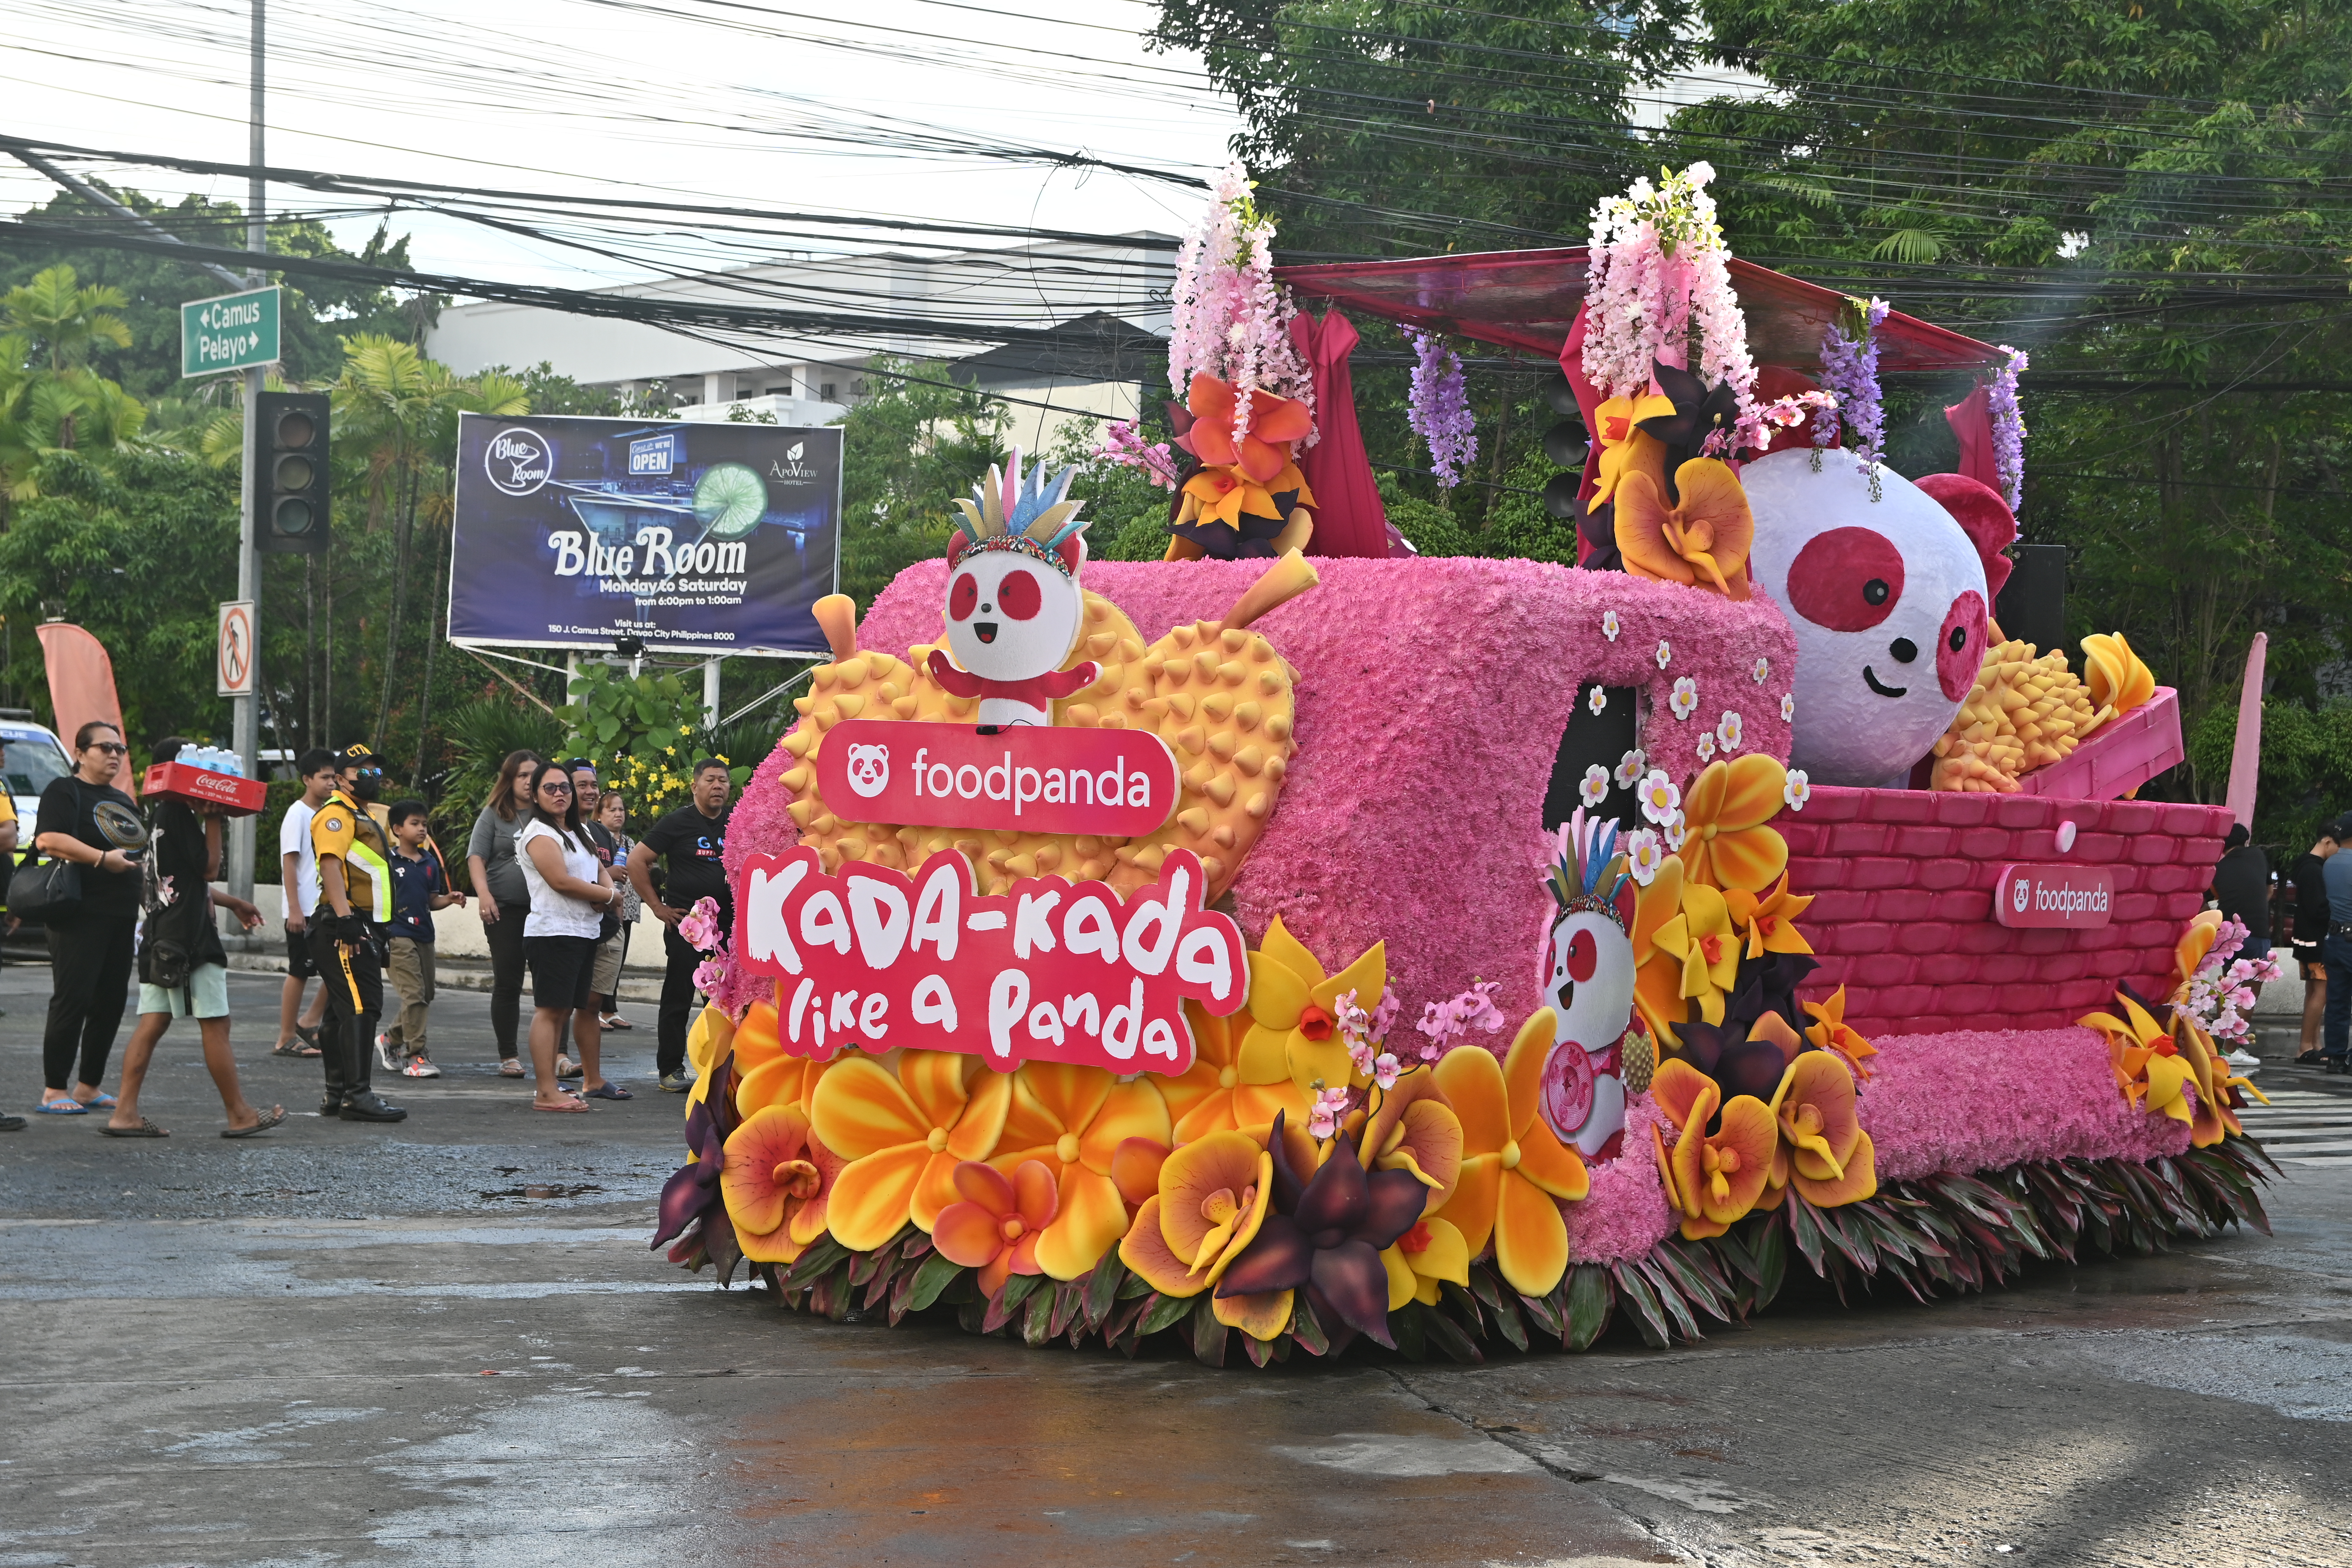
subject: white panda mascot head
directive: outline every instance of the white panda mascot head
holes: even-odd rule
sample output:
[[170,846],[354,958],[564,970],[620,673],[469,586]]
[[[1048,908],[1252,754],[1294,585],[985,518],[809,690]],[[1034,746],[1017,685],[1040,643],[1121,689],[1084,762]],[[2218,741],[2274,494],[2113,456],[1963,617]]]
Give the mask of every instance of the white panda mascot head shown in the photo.
[[958,668],[950,673],[935,652],[931,667],[957,694],[978,697],[983,733],[1012,724],[1051,724],[1051,702],[1094,679],[1092,664],[1072,672],[1060,668],[1076,647],[1086,613],[1079,574],[1086,556],[1077,501],[1066,499],[1075,468],[1048,479],[1041,467],[1024,480],[1018,450],[1003,471],[993,468],[971,500],[956,500],[962,517],[950,539],[944,621],[947,646]]
[[1636,976],[1629,932],[1634,918],[1635,885],[1617,847],[1617,825],[1605,819],[1588,819],[1580,807],[1548,843],[1547,883],[1558,910],[1546,932],[1543,981],[1546,1002],[1555,1012],[1555,1040],[1540,1079],[1540,1109],[1555,1133],[1590,1160],[1612,1156],[1624,1123],[1625,1101],[1621,1044],[1632,1022]]
[[1976,480],[1952,474],[1927,476],[1916,483],[1878,464],[1874,474],[1842,448],[1773,450],[1739,472],[1756,525],[1749,568],[1754,582],[1782,607],[1795,634],[1794,721],[1790,763],[1816,784],[1903,786],[1911,769],[1944,733],[1972,688],[1987,650],[1990,607],[2012,563],[1999,552],[2016,534],[2014,520],[2000,495]]

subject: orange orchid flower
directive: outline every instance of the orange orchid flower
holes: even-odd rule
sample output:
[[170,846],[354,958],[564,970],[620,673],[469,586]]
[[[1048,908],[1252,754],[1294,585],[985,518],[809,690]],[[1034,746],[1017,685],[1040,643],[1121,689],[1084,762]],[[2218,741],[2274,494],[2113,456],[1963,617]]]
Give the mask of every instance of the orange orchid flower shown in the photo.
[[1728,762],[1712,762],[1692,784],[1683,805],[1687,834],[1680,856],[1690,881],[1727,891],[1737,889],[1760,893],[1784,873],[1788,858],[1787,841],[1768,823],[1782,810],[1787,774],[1781,763],[1768,754],[1751,753]]
[[1801,1053],[1788,1068],[1769,1106],[1784,1142],[1772,1159],[1771,1180],[1775,1188],[1790,1184],[1816,1207],[1836,1206],[1875,1195],[1874,1146],[1858,1120],[1854,1080],[1842,1058],[1824,1049]]
[[[1771,1109],[1751,1096],[1740,1095],[1725,1105],[1717,1083],[1685,1061],[1671,1059],[1660,1064],[1650,1088],[1654,1099],[1679,1131],[1670,1155],[1660,1136],[1654,1142],[1668,1198],[1682,1211],[1682,1236],[1693,1240],[1719,1236],[1754,1209],[1769,1184],[1780,1135]],[[1706,1129],[1720,1112],[1719,1130],[1711,1135]]]
[[986,1296],[996,1297],[1010,1274],[1035,1275],[1041,1271],[1035,1257],[1038,1239],[1055,1217],[1057,1195],[1052,1172],[1040,1162],[1024,1162],[1009,1177],[982,1161],[965,1161],[955,1166],[951,1181],[961,1200],[940,1209],[931,1235],[939,1252],[954,1263],[980,1269],[977,1282]]
[[2179,1055],[2189,1064],[2196,1093],[2191,1124],[2193,1146],[2212,1147],[2231,1134],[2242,1136],[2245,1130],[2232,1102],[2234,1091],[2242,1089],[2267,1105],[2269,1100],[2246,1078],[2232,1075],[2227,1059],[2207,1032],[2183,1014],[2175,1013],[2173,1036]]
[[1751,594],[1746,568],[1754,536],[1754,521],[1743,487],[1728,467],[1717,459],[1701,458],[1685,462],[1675,472],[1681,505],[1668,509],[1663,487],[1639,469],[1626,473],[1616,488],[1615,538],[1629,571],[1638,576],[1709,589],[1735,601],[1747,601]]
[[1175,1151],[1161,1168],[1159,1190],[1142,1204],[1120,1247],[1121,1258],[1164,1294],[1188,1296],[1220,1281],[1234,1259],[1255,1240],[1271,1206],[1273,1188],[1272,1157],[1259,1140],[1240,1131],[1217,1131]]
[[1611,500],[1621,479],[1630,472],[1645,472],[1663,488],[1664,444],[1638,427],[1641,420],[1675,414],[1673,399],[1653,392],[1637,397],[1616,397],[1602,402],[1595,410],[1594,437],[1601,448],[1590,510]]
[[1428,1212],[1442,1208],[1458,1184],[1464,1154],[1464,1132],[1461,1121],[1438,1087],[1433,1069],[1417,1068],[1400,1077],[1391,1089],[1373,1091],[1370,1110],[1363,1123],[1359,1148],[1359,1161],[1368,1170],[1407,1169],[1432,1190],[1424,1206]]
[[929,1232],[941,1208],[956,1200],[953,1170],[960,1162],[985,1158],[997,1145],[1012,1098],[1010,1083],[970,1055],[908,1049],[900,1054],[896,1075],[872,1059],[854,1053],[830,1064],[811,1095],[811,1118],[818,1137],[850,1161],[834,1201],[832,1228],[836,1240],[855,1251],[881,1247],[908,1220]]
[[1434,1079],[1462,1123],[1465,1154],[1457,1184],[1443,1206],[1443,1216],[1461,1231],[1470,1255],[1478,1256],[1492,1240],[1498,1269],[1514,1289],[1532,1297],[1546,1295],[1559,1283],[1568,1265],[1567,1233],[1559,1203],[1583,1199],[1590,1191],[1590,1175],[1578,1152],[1562,1144],[1539,1112],[1541,1074],[1554,1039],[1556,1016],[1549,1007],[1539,1009],[1523,1025],[1502,1065],[1484,1047],[1467,1047],[1450,1051],[1435,1068]]
[[2125,1013],[2122,1018],[2105,1013],[2087,1014],[2076,1022],[2101,1033],[2107,1041],[2113,1075],[2128,1103],[2193,1125],[2194,1115],[2185,1090],[2196,1081],[2193,1068],[2181,1056],[2172,1035],[2127,994],[2116,993]]
[[1195,1001],[1183,1004],[1197,1045],[1194,1064],[1184,1074],[1159,1080],[1171,1117],[1175,1142],[1185,1145],[1215,1131],[1234,1129],[1264,1130],[1278,1112],[1287,1112],[1287,1122],[1303,1125],[1311,1111],[1310,1095],[1284,1074],[1278,1083],[1243,1082],[1240,1070],[1242,1045],[1256,1021],[1246,1006],[1223,1018],[1208,1015]]
[[1130,1215],[1113,1173],[1115,1157],[1125,1140],[1139,1137],[1164,1146],[1173,1142],[1166,1102],[1150,1076],[1123,1083],[1103,1069],[1074,1064],[1030,1061],[1012,1075],[1012,1102],[992,1164],[1009,1172],[1026,1160],[1038,1160],[1055,1173],[1058,1194],[1057,1216],[1038,1242],[1036,1258],[1046,1274],[1058,1280],[1076,1279],[1090,1271],[1129,1229]]
[[1448,1281],[1467,1289],[1470,1251],[1462,1232],[1451,1222],[1441,1217],[1422,1219],[1381,1255],[1389,1279],[1388,1310],[1393,1312],[1412,1300],[1433,1305],[1440,1300],[1440,1284]]
[[1846,989],[1843,984],[1823,1003],[1801,1003],[1803,1011],[1817,1021],[1804,1031],[1805,1038],[1814,1045],[1843,1058],[1858,1079],[1865,1082],[1873,1076],[1864,1062],[1878,1054],[1874,1045],[1843,1022],[1847,1000]]
[[846,1163],[813,1135],[806,1113],[795,1106],[762,1109],[745,1120],[725,1142],[725,1164],[719,1177],[722,1197],[744,1257],[754,1261],[790,1263],[827,1229],[829,1206]]
[[1792,954],[1811,954],[1813,951],[1795,922],[1813,902],[1813,896],[1792,895],[1789,890],[1789,880],[1785,871],[1769,895],[1761,897],[1747,889],[1736,887],[1726,890],[1724,895],[1734,924],[1744,932],[1744,953],[1750,958],[1759,958],[1768,952]]
[[1239,393],[1232,384],[1202,372],[1192,378],[1187,405],[1196,422],[1186,434],[1186,443],[1206,468],[1234,468],[1255,483],[1277,490],[1287,488],[1276,481],[1291,461],[1294,444],[1312,433],[1313,419],[1305,404],[1258,390],[1250,393],[1247,429],[1237,443],[1234,436]]
[[735,1103],[739,1113],[746,1116],[771,1106],[796,1105],[808,1111],[814,1087],[828,1069],[830,1063],[783,1053],[778,1035],[778,1015],[772,1002],[754,1002],[735,1029],[732,1042],[737,1075]]
[[2222,917],[2219,910],[2207,910],[2192,918],[2177,944],[2175,951],[2177,988],[2171,999],[2177,1001],[2185,999],[2189,984],[2217,940]]

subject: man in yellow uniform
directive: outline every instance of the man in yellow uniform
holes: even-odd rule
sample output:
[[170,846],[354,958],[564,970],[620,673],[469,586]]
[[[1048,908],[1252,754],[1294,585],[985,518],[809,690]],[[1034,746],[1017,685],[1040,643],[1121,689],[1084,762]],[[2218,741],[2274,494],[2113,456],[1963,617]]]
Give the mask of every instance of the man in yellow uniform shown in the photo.
[[[310,827],[320,882],[320,906],[311,921],[311,951],[327,995],[327,1010],[320,1038],[326,1087],[320,1114],[356,1121],[394,1122],[404,1119],[407,1111],[372,1091],[373,1043],[382,1008],[381,931],[390,918],[391,882],[389,842],[381,826],[341,786],[316,811]],[[362,765],[346,752],[344,777]]]

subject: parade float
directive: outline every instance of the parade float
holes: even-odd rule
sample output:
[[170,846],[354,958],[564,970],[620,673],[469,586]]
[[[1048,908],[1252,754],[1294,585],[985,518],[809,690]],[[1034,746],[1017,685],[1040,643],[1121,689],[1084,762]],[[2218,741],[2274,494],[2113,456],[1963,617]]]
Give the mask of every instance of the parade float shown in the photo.
[[[1171,490],[1169,560],[1090,562],[1074,477],[1010,464],[977,484],[946,556],[906,570],[858,620],[841,598],[820,610],[832,651],[731,819],[732,924],[698,910],[688,935],[710,950],[683,1167],[664,1190],[656,1245],[688,1267],[751,1272],[791,1308],[1137,1349],[1171,1335],[1208,1363],[1336,1355],[1360,1337],[1412,1356],[1591,1343],[1615,1321],[1658,1346],[1767,1309],[1796,1271],[1857,1295],[1988,1289],[2036,1260],[2149,1250],[2263,1217],[2228,1048],[2258,965],[2202,903],[2230,812],[2130,797],[2180,754],[2178,708],[2119,634],[2089,638],[2080,662],[2002,635],[1996,617],[2022,469],[2016,355],[1729,258],[1697,168],[1601,205],[1587,248],[1297,268],[1274,276],[1268,227],[1231,174],[1181,256],[1171,354],[1174,450],[1118,429],[1106,450],[1160,474]],[[1386,528],[1355,426],[1339,308],[1558,358],[1593,441],[1574,494],[1582,565],[1411,556]],[[1902,477],[1880,462],[1879,374],[1891,365],[1982,375],[1953,416],[1969,474]]]

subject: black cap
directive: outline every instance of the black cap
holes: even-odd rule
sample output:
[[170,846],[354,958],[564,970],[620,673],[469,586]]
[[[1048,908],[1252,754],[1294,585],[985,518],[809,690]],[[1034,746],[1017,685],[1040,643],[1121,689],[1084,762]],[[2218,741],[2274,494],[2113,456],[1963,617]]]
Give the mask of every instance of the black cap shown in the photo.
[[2249,828],[2242,823],[2233,823],[2225,837],[2224,851],[2233,851],[2248,843],[2250,839]]
[[366,743],[354,742],[337,754],[338,764],[344,767],[357,766],[381,761]]
[[2325,836],[2342,843],[2352,843],[2352,813],[2347,813],[2329,824],[2324,830]]

